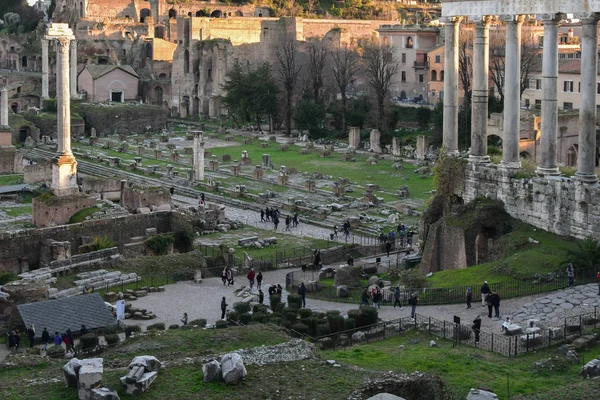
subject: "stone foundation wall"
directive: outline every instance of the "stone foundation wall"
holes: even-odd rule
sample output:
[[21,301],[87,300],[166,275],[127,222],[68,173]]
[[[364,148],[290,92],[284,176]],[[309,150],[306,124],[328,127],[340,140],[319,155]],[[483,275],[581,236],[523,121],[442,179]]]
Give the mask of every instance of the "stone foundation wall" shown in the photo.
[[548,178],[515,179],[513,174],[494,165],[480,166],[469,164],[466,171],[466,178],[463,196],[466,203],[479,196],[502,200],[505,205],[506,211],[513,217],[540,228],[561,235],[568,235],[580,238],[591,236],[600,240],[600,186],[584,184],[574,179],[561,177]]
[[69,219],[78,212],[84,209],[95,205],[96,200],[86,196],[76,195],[70,196],[52,198],[44,202],[37,197],[32,200],[33,211],[32,215],[33,223],[39,227],[45,227],[61,225],[68,223]]
[[49,161],[31,165],[27,165],[23,168],[24,176],[24,183],[30,183],[47,181],[51,181],[52,177],[52,165]]

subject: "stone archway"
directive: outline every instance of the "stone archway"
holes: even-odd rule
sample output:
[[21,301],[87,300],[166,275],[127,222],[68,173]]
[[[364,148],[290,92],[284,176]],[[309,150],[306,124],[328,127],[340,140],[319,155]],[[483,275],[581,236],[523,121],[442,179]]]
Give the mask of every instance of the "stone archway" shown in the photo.
[[207,13],[203,10],[200,10],[195,13],[196,18],[197,17],[208,17]]
[[169,19],[175,19],[177,16],[177,11],[175,9],[171,8],[168,12],[168,15]]
[[573,167],[577,166],[578,148],[578,144],[572,144],[567,151],[566,158],[566,163],[565,163],[567,167]]
[[193,116],[196,117],[199,115],[200,104],[200,100],[198,97],[194,97],[193,102]]
[[211,18],[218,18],[222,17],[223,14],[221,10],[214,10],[210,15]]
[[165,35],[166,31],[164,26],[160,25],[156,25],[154,29],[154,37],[156,38],[165,39]]
[[164,91],[162,87],[158,86],[157,85],[154,89],[154,104],[161,106],[164,100],[163,95],[164,97]]
[[147,17],[151,16],[151,12],[150,9],[144,8],[140,10],[140,22],[143,23],[145,22],[146,17]]

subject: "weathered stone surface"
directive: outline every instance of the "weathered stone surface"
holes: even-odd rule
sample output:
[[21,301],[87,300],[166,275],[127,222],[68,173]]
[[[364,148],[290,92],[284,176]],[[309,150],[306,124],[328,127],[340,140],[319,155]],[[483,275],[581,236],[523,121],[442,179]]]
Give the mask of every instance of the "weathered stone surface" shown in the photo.
[[77,387],[77,372],[81,366],[80,360],[76,358],[73,358],[63,366],[63,371],[66,387]]
[[98,389],[92,389],[90,399],[93,400],[120,400],[120,399],[117,393],[107,388],[102,388]]
[[359,331],[352,334],[352,338],[353,342],[360,342],[364,340],[365,340],[365,336],[364,332],[360,331]]
[[120,380],[122,385],[125,390],[125,393],[131,395],[139,395],[148,389],[148,388],[157,377],[158,372],[154,371],[152,372],[148,372],[143,374],[140,380],[134,383],[126,383],[125,377],[121,377]]
[[487,391],[479,389],[471,389],[468,395],[467,396],[467,400],[491,400],[498,399],[498,396],[494,393]]
[[230,385],[234,385],[240,382],[247,374],[247,372],[242,360],[241,356],[237,353],[229,353],[224,355],[221,359],[221,363],[222,375],[226,383]]
[[213,360],[204,364],[202,368],[203,376],[203,383],[208,383],[220,379],[222,371],[221,369],[221,365],[218,360]]
[[579,350],[588,348],[594,345],[595,345],[597,340],[595,336],[590,335],[586,335],[575,340],[572,343],[575,349]]
[[579,374],[585,378],[591,378],[600,376],[600,359],[594,359],[585,364],[581,369],[581,370]]
[[85,359],[80,362],[81,366],[78,372],[78,394],[80,400],[86,400],[91,398],[91,390],[97,388],[101,383],[103,375],[103,358],[92,358],[90,359]]
[[387,393],[381,393],[366,399],[369,400],[405,400],[404,398],[400,397]]
[[578,364],[579,362],[578,354],[573,350],[569,350],[566,354],[566,359],[573,364]]
[[372,286],[374,285],[379,286],[381,282],[381,280],[380,278],[376,276],[373,276],[369,278],[368,282],[368,286]]
[[348,297],[349,292],[348,291],[348,287],[344,285],[339,285],[341,286],[337,286],[336,291],[336,296],[339,298],[344,298]]
[[360,282],[362,271],[361,266],[344,266],[337,269],[334,280],[334,285],[337,286],[344,285],[348,287],[360,287]]
[[144,367],[145,372],[159,371],[161,367],[161,363],[156,357],[152,356],[136,356],[129,365],[128,368],[131,369],[135,366],[140,366]]

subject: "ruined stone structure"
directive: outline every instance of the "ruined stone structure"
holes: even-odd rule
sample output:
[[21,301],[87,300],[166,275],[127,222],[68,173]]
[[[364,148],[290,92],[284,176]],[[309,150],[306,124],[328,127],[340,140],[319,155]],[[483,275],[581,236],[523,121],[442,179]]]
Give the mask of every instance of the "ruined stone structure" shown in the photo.
[[349,147],[350,147],[355,150],[359,149],[360,143],[360,128],[358,127],[349,127]]
[[[589,235],[600,237],[597,225],[600,208],[595,170],[596,130],[597,31],[600,9],[600,3],[591,0],[523,2],[512,0],[501,2],[481,0],[443,3],[442,12],[446,25],[444,118],[443,139],[447,155],[458,155],[458,34],[461,22],[466,18],[472,19],[476,26],[473,50],[473,77],[472,144],[465,188],[465,201],[480,195],[502,199],[511,215],[553,232],[581,237]],[[558,45],[558,26],[565,13],[575,13],[575,17],[582,20],[581,103],[579,118],[579,149],[575,179],[561,178],[558,169],[557,143],[558,107],[557,101]],[[514,178],[514,172],[520,167],[519,148],[520,131],[519,102],[521,27],[526,17],[533,15],[544,22],[543,76],[542,87],[544,92],[541,108],[540,163],[536,171],[539,177],[528,183]],[[505,85],[503,158],[501,166],[490,165],[487,153],[487,126],[489,39],[489,26],[495,16],[499,16],[507,22],[505,66]]]
[[12,131],[9,125],[8,116],[8,91],[4,88],[0,90],[0,174],[5,174],[20,173],[23,171],[22,160],[22,155],[16,152],[16,148],[12,143]]
[[205,164],[204,158],[205,158],[204,150],[204,146],[203,131],[193,131],[194,138],[193,147],[194,178],[194,180],[199,181],[204,180]]

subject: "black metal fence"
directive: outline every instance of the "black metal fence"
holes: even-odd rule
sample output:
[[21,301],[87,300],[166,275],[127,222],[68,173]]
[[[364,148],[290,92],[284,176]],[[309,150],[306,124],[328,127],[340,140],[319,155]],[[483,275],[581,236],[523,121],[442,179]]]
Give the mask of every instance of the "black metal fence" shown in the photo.
[[[568,278],[566,272],[538,275],[528,279],[513,279],[504,282],[490,283],[490,288],[496,291],[502,299],[518,297],[547,292],[565,288],[569,286]],[[406,300],[414,293],[419,293],[419,305],[452,304],[466,302],[467,289],[471,288],[473,295],[473,302],[481,301],[480,286],[466,285],[441,288],[410,288],[400,287],[400,297],[402,304],[406,304]],[[326,280],[324,284],[317,281],[314,285],[310,285],[307,297],[311,298],[342,302],[361,302],[362,287],[347,287],[347,290],[340,291]],[[301,282],[318,279],[318,275],[310,275],[306,273],[295,271],[288,274],[286,278],[286,287],[288,291],[292,292],[298,288]],[[577,269],[575,273],[576,279],[575,284],[596,283],[596,271],[592,269]],[[394,300],[394,287],[382,289],[382,305],[391,305]]]
[[331,334],[311,339],[325,349],[335,349],[348,347],[376,340],[382,340],[400,335],[404,332],[416,330],[454,341],[454,345],[466,345],[497,353],[509,357],[513,357],[547,347],[563,343],[575,336],[582,336],[585,328],[597,328],[600,324],[598,310],[595,308],[585,313],[565,318],[554,327],[536,328],[514,336],[481,330],[478,337],[469,325],[461,325],[416,314],[414,319],[405,317],[368,326]]

